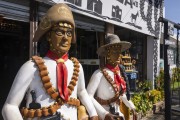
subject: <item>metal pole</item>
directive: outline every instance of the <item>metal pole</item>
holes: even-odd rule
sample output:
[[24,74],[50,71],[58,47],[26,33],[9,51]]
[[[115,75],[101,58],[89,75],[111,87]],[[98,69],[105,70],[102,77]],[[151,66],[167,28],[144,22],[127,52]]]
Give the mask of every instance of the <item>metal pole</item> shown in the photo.
[[166,39],[168,39],[168,23],[169,22],[165,21],[164,20],[161,16],[159,19],[159,22],[163,22],[164,24],[164,33],[163,42],[164,54],[163,52],[164,56],[164,84],[165,100],[165,120],[171,120],[171,95],[170,80],[169,70],[168,59],[167,51],[168,49],[168,45],[165,44]]
[[[179,29],[177,29],[177,55],[176,60],[177,70],[178,80],[177,78],[178,86],[179,88],[179,84],[180,76],[178,72],[179,72]],[[179,106],[180,104],[180,98],[179,100]],[[179,90],[178,89],[178,91],[179,91]],[[180,96],[179,95],[179,97],[180,97]]]
[[37,27],[38,21],[37,15],[39,14],[37,14],[38,10],[38,2],[34,0],[30,0],[30,43],[29,41],[30,45],[29,55],[30,59],[32,55],[36,55],[37,53],[37,42],[33,42],[33,38]]
[[166,45],[165,42],[166,34],[167,36],[168,25],[166,22],[164,25],[164,40],[163,44],[164,48],[164,83],[165,99],[165,120],[171,120],[171,95],[170,80],[169,70],[168,57],[167,53],[168,47],[170,45]]
[[178,40],[179,36],[179,29],[177,29],[177,54],[176,61],[177,69],[179,66],[179,38]]

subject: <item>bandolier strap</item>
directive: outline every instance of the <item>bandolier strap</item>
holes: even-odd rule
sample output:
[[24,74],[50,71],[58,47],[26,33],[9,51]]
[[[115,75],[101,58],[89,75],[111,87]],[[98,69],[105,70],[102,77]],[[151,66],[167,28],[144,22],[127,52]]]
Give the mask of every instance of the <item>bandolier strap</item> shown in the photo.
[[119,101],[119,95],[115,95],[113,98],[106,100],[102,99],[98,97],[95,97],[96,100],[102,105],[108,105],[112,103],[117,101],[118,99]]

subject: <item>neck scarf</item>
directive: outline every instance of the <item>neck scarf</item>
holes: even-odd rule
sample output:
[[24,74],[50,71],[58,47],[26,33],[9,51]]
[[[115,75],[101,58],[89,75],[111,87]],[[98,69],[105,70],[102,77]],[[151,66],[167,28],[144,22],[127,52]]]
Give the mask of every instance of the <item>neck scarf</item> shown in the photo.
[[60,96],[63,100],[67,101],[69,97],[67,85],[67,75],[68,77],[67,67],[66,67],[64,62],[67,61],[68,57],[68,54],[67,53],[65,54],[60,58],[54,53],[52,51],[48,51],[46,56],[57,62],[56,70],[57,80],[57,85]]
[[120,90],[120,86],[123,92],[127,91],[126,90],[126,82],[121,78],[123,77],[120,77],[118,73],[120,73],[120,70],[118,65],[114,67],[108,64],[106,64],[106,67],[114,73],[114,80],[117,85],[119,90]]

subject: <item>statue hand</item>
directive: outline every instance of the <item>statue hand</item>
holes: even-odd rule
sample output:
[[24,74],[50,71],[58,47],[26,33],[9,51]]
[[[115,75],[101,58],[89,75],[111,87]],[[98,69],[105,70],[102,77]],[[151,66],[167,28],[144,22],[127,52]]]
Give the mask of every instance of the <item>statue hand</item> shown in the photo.
[[89,120],[99,120],[98,116],[93,116],[89,118],[91,119]]
[[124,119],[120,116],[118,115],[114,115],[109,113],[107,114],[106,115],[104,120],[122,120]]
[[86,117],[78,119],[79,120],[88,120],[89,118],[90,117]]
[[113,115],[109,113],[105,115],[105,119],[103,120],[114,120]]
[[135,109],[130,110],[132,111],[133,115],[133,120],[137,120],[137,111],[136,113]]

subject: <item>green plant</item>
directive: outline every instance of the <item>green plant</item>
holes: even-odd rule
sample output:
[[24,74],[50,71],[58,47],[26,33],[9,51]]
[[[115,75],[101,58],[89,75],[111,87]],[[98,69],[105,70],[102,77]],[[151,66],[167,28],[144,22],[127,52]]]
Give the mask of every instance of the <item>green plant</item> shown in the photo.
[[173,68],[172,71],[172,82],[178,82],[179,81],[180,73],[180,68]]
[[179,88],[180,88],[180,82],[175,82],[171,84],[171,89],[175,90]]
[[157,90],[153,89],[155,90],[151,90],[144,92],[138,92],[133,95],[131,99],[136,107],[136,111],[138,112],[142,112],[145,116],[147,112],[147,111],[152,110],[152,108],[153,104],[157,103],[157,102],[162,100],[163,99],[162,95],[163,93],[161,91]]
[[180,68],[173,68],[172,71],[171,83],[171,87],[172,89],[176,89],[180,87]]
[[137,83],[137,90],[140,91],[145,92],[150,90],[152,86],[152,84],[150,80],[143,80],[145,81],[141,81]]
[[146,94],[149,100],[150,101],[154,104],[157,103],[157,102],[162,100],[162,98],[161,91],[159,91],[155,89],[152,90],[148,91],[147,90]]
[[132,100],[135,106],[136,106],[136,110],[137,112],[141,112],[145,115],[147,112],[148,111],[152,109],[152,104],[147,98],[145,93],[142,92],[140,93],[133,94],[135,95],[132,97]]
[[156,82],[156,89],[162,91],[163,91],[164,87],[164,70],[161,69],[159,74],[156,78],[155,80]]

